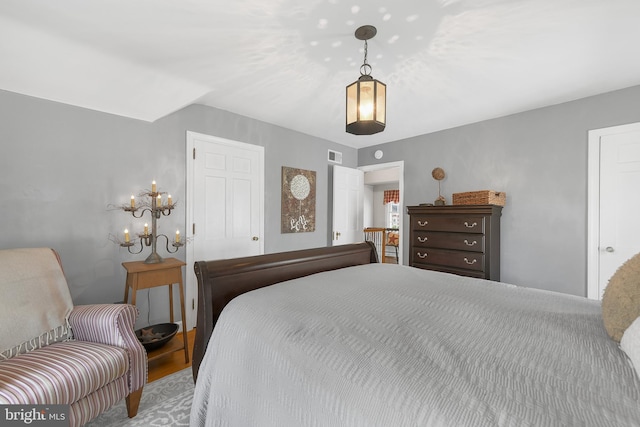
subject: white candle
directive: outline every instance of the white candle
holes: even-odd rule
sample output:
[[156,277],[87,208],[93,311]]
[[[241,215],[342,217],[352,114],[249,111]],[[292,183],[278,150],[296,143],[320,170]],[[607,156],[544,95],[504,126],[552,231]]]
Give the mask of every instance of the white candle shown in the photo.
[[129,243],[130,241],[130,237],[128,229],[125,229],[124,232],[125,243]]
[[135,199],[134,195],[131,195],[131,200],[130,204],[131,208],[135,208]]
[[178,229],[176,232],[175,238],[175,242],[178,243],[180,242],[180,232]]
[[167,203],[170,207],[172,204],[172,196],[170,194],[168,196]]
[[149,231],[148,229],[148,225],[146,222],[144,225],[144,234],[146,237],[149,233],[147,232]]
[[157,189],[156,181],[154,179],[152,182],[152,187],[151,191],[152,193],[156,193]]

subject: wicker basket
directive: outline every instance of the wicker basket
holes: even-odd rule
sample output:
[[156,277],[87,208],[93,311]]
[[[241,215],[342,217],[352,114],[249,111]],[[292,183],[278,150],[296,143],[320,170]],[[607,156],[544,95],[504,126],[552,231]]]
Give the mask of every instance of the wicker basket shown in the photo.
[[492,205],[505,206],[506,198],[506,193],[488,190],[481,190],[483,191],[478,191],[459,193],[453,193],[452,200],[453,205]]

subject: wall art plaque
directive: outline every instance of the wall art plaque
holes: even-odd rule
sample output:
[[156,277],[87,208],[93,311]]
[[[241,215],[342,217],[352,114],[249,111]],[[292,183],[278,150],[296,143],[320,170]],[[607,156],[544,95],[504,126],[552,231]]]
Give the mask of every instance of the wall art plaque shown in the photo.
[[312,171],[282,166],[282,173],[281,217],[281,233],[290,233],[311,232],[315,231],[315,225],[316,217],[315,213],[316,201],[316,172]]

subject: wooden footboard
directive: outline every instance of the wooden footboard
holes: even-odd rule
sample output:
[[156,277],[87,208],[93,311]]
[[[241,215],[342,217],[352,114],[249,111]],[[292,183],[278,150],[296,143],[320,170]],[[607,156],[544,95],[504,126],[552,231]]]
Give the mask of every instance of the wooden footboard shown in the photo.
[[214,327],[223,309],[233,298],[244,293],[280,282],[320,272],[358,265],[378,262],[378,256],[374,245],[370,242],[278,253],[233,259],[195,262],[194,268],[198,283],[198,306],[196,332],[193,354],[193,362],[192,366],[194,381],[197,377],[199,367]]

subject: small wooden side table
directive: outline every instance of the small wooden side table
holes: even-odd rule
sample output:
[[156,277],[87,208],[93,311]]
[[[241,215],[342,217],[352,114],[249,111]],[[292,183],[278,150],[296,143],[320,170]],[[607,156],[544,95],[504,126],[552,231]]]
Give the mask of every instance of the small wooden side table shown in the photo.
[[152,264],[147,264],[142,261],[127,262],[121,263],[127,272],[124,300],[128,304],[129,290],[130,287],[132,291],[131,302],[132,306],[136,304],[136,295],[138,290],[168,285],[169,287],[169,298],[170,322],[174,323],[173,296],[173,284],[177,283],[179,287],[181,314],[183,329],[183,344],[178,346],[174,345],[170,342],[164,346],[152,352],[148,356],[148,360],[152,360],[175,351],[184,350],[185,358],[185,363],[189,363],[188,342],[186,330],[186,317],[182,276],[182,266],[187,264],[175,258],[165,258],[163,262]]

